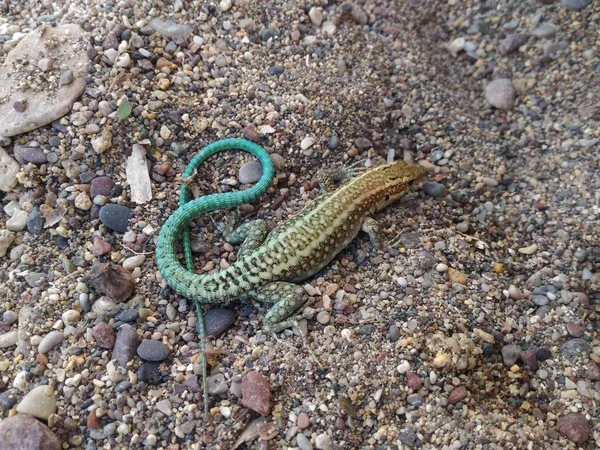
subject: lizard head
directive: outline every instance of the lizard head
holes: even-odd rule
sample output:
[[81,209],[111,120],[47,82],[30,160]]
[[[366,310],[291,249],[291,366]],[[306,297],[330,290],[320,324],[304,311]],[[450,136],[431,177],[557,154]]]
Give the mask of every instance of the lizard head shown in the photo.
[[424,175],[427,173],[427,169],[420,165],[414,165],[401,160],[390,163],[379,165],[366,173],[370,172],[376,185],[383,186],[376,202],[376,209],[380,210],[396,200],[416,186]]

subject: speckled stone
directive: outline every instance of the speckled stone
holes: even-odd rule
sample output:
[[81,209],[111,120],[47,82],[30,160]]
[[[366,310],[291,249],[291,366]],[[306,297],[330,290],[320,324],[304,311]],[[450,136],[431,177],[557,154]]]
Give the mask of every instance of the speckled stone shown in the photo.
[[513,107],[515,96],[515,90],[510,79],[502,78],[491,81],[485,88],[485,97],[492,107],[504,110],[509,110]]
[[581,356],[588,354],[590,350],[590,346],[588,342],[581,338],[575,338],[565,342],[560,348],[560,353],[564,356],[571,361],[576,359]]
[[152,385],[161,384],[163,377],[163,375],[159,367],[159,363],[149,362],[144,362],[139,368],[137,372],[138,377],[139,381],[147,383]]
[[7,450],[58,450],[62,449],[60,441],[48,427],[44,424],[30,415],[23,414],[19,414],[11,417],[5,417],[0,423],[0,449]]
[[521,349],[518,345],[511,344],[505,345],[502,349],[502,357],[504,362],[507,367],[510,367],[514,365],[520,357]]
[[100,322],[93,327],[92,331],[92,335],[100,347],[107,349],[112,349],[115,343],[115,334],[113,329],[108,323],[104,322]]
[[557,424],[559,432],[573,442],[579,444],[583,443],[588,440],[591,429],[588,421],[582,413],[571,413],[560,418]]

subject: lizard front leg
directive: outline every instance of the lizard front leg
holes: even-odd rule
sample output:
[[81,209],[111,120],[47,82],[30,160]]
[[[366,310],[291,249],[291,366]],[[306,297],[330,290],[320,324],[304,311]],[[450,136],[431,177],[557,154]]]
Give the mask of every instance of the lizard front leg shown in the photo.
[[269,310],[265,316],[263,323],[263,330],[268,333],[272,333],[277,340],[276,333],[290,327],[295,326],[299,331],[305,348],[321,369],[324,367],[312,350],[307,342],[306,337],[299,326],[298,321],[307,316],[297,312],[309,301],[303,287],[287,282],[271,282],[248,293],[251,296],[260,301],[276,303]]
[[376,220],[371,217],[366,217],[363,222],[361,229],[368,234],[371,242],[373,246],[376,250],[380,248],[383,241],[383,235],[379,224]]

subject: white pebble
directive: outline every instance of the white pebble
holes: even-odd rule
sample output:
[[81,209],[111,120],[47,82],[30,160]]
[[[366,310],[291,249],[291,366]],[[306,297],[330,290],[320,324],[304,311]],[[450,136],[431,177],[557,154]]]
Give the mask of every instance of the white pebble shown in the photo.
[[127,270],[132,270],[135,268],[139,267],[144,263],[145,259],[145,255],[141,254],[140,255],[136,255],[128,258],[124,260],[123,265],[123,267]]
[[12,331],[9,331],[0,335],[0,348],[6,348],[14,346],[17,343],[18,339],[18,334],[16,330]]
[[309,12],[309,17],[313,25],[318,26],[316,27],[320,26],[323,20],[323,14],[321,8],[316,7],[312,7]]
[[463,50],[466,42],[464,38],[460,37],[455,39],[447,46],[447,50],[454,56],[456,56],[459,52]]
[[324,433],[318,435],[315,440],[315,447],[320,450],[329,450],[333,448],[333,444],[330,436]]
[[401,374],[403,374],[409,371],[411,367],[411,366],[409,362],[405,360],[403,360],[397,367],[397,371]]
[[160,129],[160,133],[159,133],[161,138],[165,139],[165,140],[170,138],[171,136],[171,132],[169,128],[165,125],[162,125]]
[[334,23],[330,21],[323,22],[322,29],[327,35],[332,36],[335,34],[336,30],[336,26]]
[[118,57],[116,64],[116,66],[125,68],[130,66],[131,61],[130,57],[128,53],[124,53]]
[[79,321],[81,315],[80,314],[77,310],[70,309],[70,310],[65,311],[62,316],[62,318],[63,322],[68,324],[73,323]]
[[315,139],[313,137],[307,136],[301,142],[301,149],[304,150],[308,149],[309,148],[315,143]]

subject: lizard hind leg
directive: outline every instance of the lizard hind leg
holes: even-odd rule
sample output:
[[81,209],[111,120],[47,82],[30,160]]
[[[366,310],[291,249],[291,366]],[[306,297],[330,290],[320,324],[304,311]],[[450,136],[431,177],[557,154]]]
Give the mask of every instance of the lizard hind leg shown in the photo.
[[336,189],[337,187],[336,183],[349,180],[361,174],[366,169],[358,167],[360,162],[338,168],[328,168],[319,170],[316,175],[321,190],[325,192],[330,192]]
[[224,230],[224,236],[226,241],[232,244],[237,244],[243,242],[237,254],[238,258],[258,248],[264,241],[268,233],[268,229],[266,221],[259,219],[242,224],[233,230]]
[[[277,340],[276,333],[290,327],[296,327],[299,331],[305,348],[322,370],[323,366],[307,343],[305,334],[299,326],[298,321],[307,316],[297,312],[307,304],[308,300],[307,296],[302,287],[292,283],[284,282],[271,282],[249,293],[249,295],[260,301],[264,302],[275,303],[269,310],[265,316],[263,323],[263,330],[268,333],[272,333]],[[309,314],[313,314],[312,310]]]

